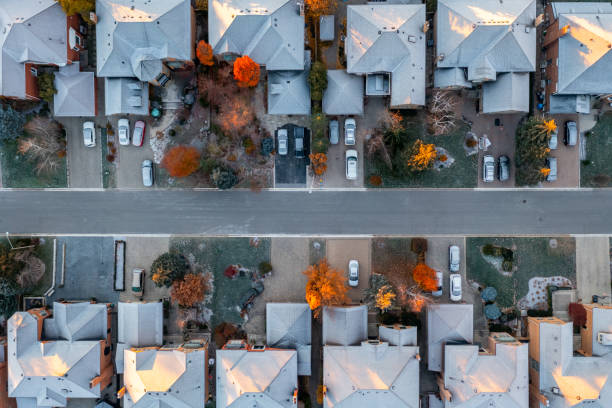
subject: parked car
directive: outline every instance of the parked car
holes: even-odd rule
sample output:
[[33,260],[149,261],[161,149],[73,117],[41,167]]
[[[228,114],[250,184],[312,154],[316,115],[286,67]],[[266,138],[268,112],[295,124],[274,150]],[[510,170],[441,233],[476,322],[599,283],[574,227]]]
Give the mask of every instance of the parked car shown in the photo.
[[138,296],[143,296],[144,290],[144,269],[138,268],[134,268],[132,276],[132,291],[133,295]]
[[495,161],[492,155],[486,155],[483,159],[483,181],[486,182],[493,182],[495,179]]
[[458,272],[460,268],[460,249],[459,247],[455,245],[451,245],[450,247],[449,245],[449,270],[452,272]]
[[548,147],[552,150],[557,149],[558,145],[558,130],[556,130],[551,133],[551,136],[549,140]]
[[498,179],[501,181],[506,181],[509,179],[510,175],[510,160],[507,156],[503,155],[498,158]]
[[154,177],[153,164],[151,160],[144,160],[141,167],[142,171],[142,181],[144,186],[146,187],[150,187],[153,185],[154,181]]
[[287,129],[279,129],[278,132],[278,147],[277,151],[279,155],[287,155],[288,151],[288,134]]
[[568,146],[575,146],[577,142],[577,127],[576,122],[572,121],[569,121],[565,122],[565,127],[564,144]]
[[357,172],[358,158],[357,154],[358,154],[356,150],[351,149],[346,151],[346,178],[349,180],[353,180],[357,179]]
[[294,128],[295,150],[295,154],[296,158],[303,158],[305,157],[304,152],[304,128],[302,127],[298,127]]
[[130,129],[129,120],[125,118],[123,118],[118,120],[118,136],[120,145],[130,145],[129,127]]
[[345,135],[345,145],[355,145],[356,141],[355,139],[356,123],[354,119],[352,118],[347,118],[345,121],[344,129]]
[[462,298],[462,292],[461,275],[459,274],[451,274],[450,277],[450,300],[453,301],[460,301]]
[[132,144],[139,147],[143,145],[146,125],[144,121],[143,121],[138,120],[135,124],[132,140]]
[[546,177],[546,181],[551,182],[556,181],[557,179],[557,158],[553,157],[549,157],[546,161],[547,166],[550,170],[549,174]]
[[83,123],[83,133],[84,143],[86,147],[95,147],[96,145],[95,127],[94,122],[88,121]]
[[338,144],[339,140],[339,128],[338,121],[336,120],[331,120],[329,123],[329,139],[331,144]]
[[349,270],[349,279],[348,277],[349,283],[348,281],[349,286],[354,287],[358,286],[359,280],[359,264],[357,260],[351,260],[350,259],[348,268]]
[[432,292],[432,296],[437,297],[438,297],[442,296],[443,292],[443,273],[440,271],[436,271],[436,276],[437,288],[436,290]]

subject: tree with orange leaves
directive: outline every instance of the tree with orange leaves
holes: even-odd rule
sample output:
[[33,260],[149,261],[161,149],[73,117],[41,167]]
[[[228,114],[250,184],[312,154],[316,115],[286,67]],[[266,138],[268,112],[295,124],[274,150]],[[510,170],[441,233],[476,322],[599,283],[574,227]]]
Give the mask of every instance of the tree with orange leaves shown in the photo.
[[326,154],[322,153],[311,153],[309,156],[311,163],[312,169],[315,175],[322,176],[326,172],[327,168],[327,158]]
[[166,169],[171,177],[184,177],[188,176],[197,170],[200,165],[200,153],[198,149],[192,146],[179,145],[172,148],[164,155],[161,165]]
[[254,115],[252,105],[239,95],[235,95],[223,103],[220,107],[217,119],[222,130],[229,136],[235,136],[244,130],[245,127],[253,121]]
[[314,314],[315,318],[319,317],[322,306],[326,306],[343,304],[348,301],[346,294],[348,288],[345,283],[346,279],[342,272],[330,267],[324,257],[318,264],[310,265],[303,273],[309,278],[305,290],[305,298]]
[[416,140],[412,148],[406,161],[406,164],[409,170],[417,172],[422,171],[428,169],[432,165],[434,161],[437,156],[437,152],[434,144],[425,144],[420,140]]
[[247,55],[245,55],[236,59],[234,63],[233,68],[234,77],[239,87],[254,87],[258,84],[260,77],[260,66],[255,62]]
[[209,289],[207,277],[201,274],[186,274],[182,280],[175,281],[172,285],[171,294],[171,299],[182,307],[193,307],[195,304],[203,301],[205,296]]
[[213,52],[211,45],[206,42],[202,40],[198,42],[196,49],[196,55],[198,59],[201,64],[206,66],[210,66],[214,65]]
[[329,15],[334,13],[337,7],[337,0],[305,0],[305,3],[308,16],[317,19],[322,15]]
[[418,263],[413,270],[413,277],[414,281],[418,284],[423,291],[429,292],[437,290],[438,285],[436,277],[435,270],[431,268],[424,263]]

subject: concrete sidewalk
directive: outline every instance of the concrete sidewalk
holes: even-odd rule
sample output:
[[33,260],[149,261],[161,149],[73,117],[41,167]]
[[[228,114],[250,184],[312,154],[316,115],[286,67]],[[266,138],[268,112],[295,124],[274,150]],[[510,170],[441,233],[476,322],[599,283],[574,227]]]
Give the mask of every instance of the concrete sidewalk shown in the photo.
[[[610,270],[609,237],[576,237],[576,268],[577,290],[578,299],[582,299],[583,303],[591,303],[592,295],[606,296],[610,296],[611,281]],[[607,298],[607,303],[611,300]]]

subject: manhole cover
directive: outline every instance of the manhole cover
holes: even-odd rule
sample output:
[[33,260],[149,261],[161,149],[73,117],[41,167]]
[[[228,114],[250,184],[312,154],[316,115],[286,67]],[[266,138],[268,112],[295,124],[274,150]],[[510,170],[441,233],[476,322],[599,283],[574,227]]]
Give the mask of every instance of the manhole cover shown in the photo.
[[558,244],[557,240],[555,239],[551,239],[550,238],[549,243],[550,248],[557,248]]

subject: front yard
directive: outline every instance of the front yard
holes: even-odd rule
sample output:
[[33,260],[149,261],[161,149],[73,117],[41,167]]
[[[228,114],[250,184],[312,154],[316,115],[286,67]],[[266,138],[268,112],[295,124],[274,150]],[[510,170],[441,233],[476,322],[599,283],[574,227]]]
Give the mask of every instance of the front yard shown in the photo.
[[63,188],[67,187],[66,157],[60,159],[60,166],[53,172],[37,174],[35,162],[27,160],[26,156],[23,155],[18,152],[18,140],[9,140],[0,145],[0,164],[2,167],[2,186],[6,188]]
[[[502,307],[515,307],[523,298],[523,304],[531,308],[542,308],[546,309],[546,305],[536,301],[546,295],[546,285],[551,284],[563,286],[570,281],[573,287],[576,282],[576,248],[574,238],[466,238],[467,278],[469,282],[475,282],[483,288],[491,286],[497,290],[497,303]],[[510,271],[505,271],[502,266],[502,258],[483,254],[483,249],[487,244],[511,250],[513,254],[513,259]],[[540,291],[534,288],[528,297],[530,279],[537,277],[550,279],[541,279],[542,285]]]
[[612,113],[608,113],[601,117],[593,129],[585,134],[586,144],[586,160],[581,163],[580,187],[612,187]]

